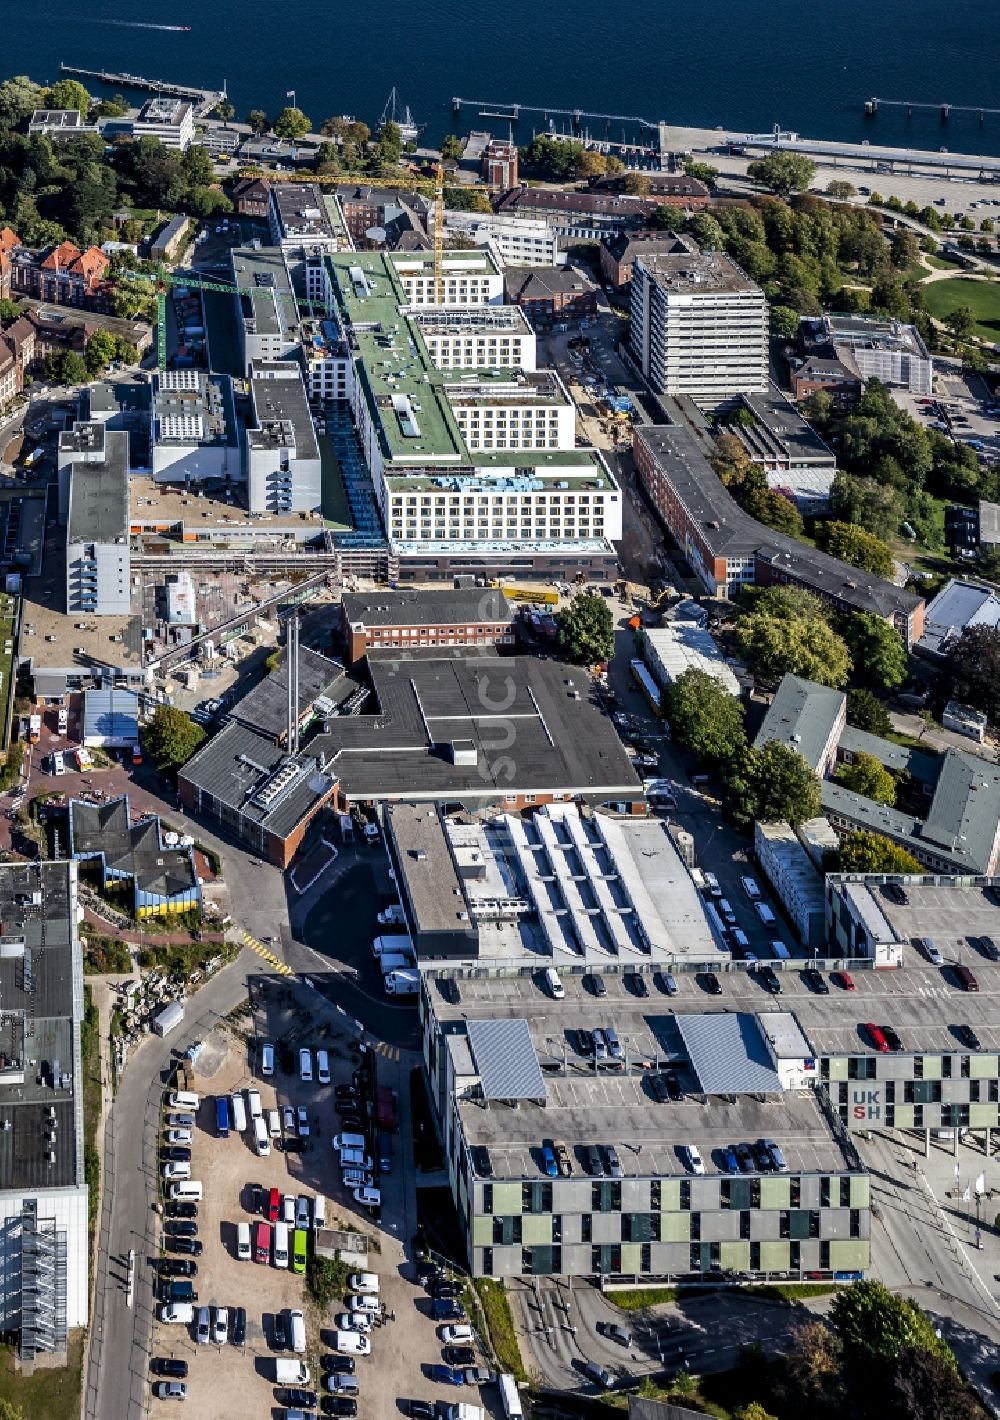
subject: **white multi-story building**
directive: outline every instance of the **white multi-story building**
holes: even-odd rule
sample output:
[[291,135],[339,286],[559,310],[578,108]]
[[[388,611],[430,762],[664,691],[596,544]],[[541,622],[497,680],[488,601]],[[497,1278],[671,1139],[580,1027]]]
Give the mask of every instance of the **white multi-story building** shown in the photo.
[[575,407],[557,374],[553,370],[530,376],[518,373],[483,373],[477,380],[445,385],[445,392],[467,447],[474,454],[480,451],[526,449],[573,449],[575,442]]
[[478,369],[517,369],[532,373],[536,368],[536,336],[521,307],[509,305],[455,307],[433,306],[419,308],[408,313],[421,333],[431,361],[439,370]]
[[143,105],[135,119],[129,121],[132,138],[154,137],[167,147],[179,148],[182,152],[192,143],[195,134],[193,105],[184,99],[158,96],[149,100]]
[[565,264],[567,254],[560,250],[559,235],[542,219],[494,215],[460,211],[446,211],[444,218],[446,237],[459,237],[478,247],[492,245],[505,265],[522,266],[551,266]]
[[427,251],[391,253],[391,258],[397,278],[403,289],[406,303],[414,305],[468,306],[498,304],[503,301],[503,277],[501,264],[494,251],[485,246],[472,251],[445,251],[443,255],[442,276],[442,300],[438,302],[434,268],[434,253]]
[[225,375],[206,374],[193,369],[164,370],[153,376],[149,466],[156,481],[187,484],[216,480],[231,482],[243,481],[243,471],[231,378]]
[[823,879],[790,824],[784,822],[758,823],[755,827],[755,852],[762,871],[771,884],[795,927],[801,942],[808,948],[823,946],[826,940],[826,905]]
[[103,423],[77,422],[71,430],[60,433],[58,461],[60,508],[66,512],[66,615],[128,616],[130,608],[129,489],[129,433],[107,429]]
[[273,362],[257,361],[251,366],[249,382],[255,425],[246,429],[248,509],[253,513],[316,512],[321,506],[321,459],[300,366],[297,362]]
[[88,1324],[88,1190],[85,1178],[80,1028],[83,1017],[83,964],[76,924],[83,913],[78,904],[76,861],[0,865],[0,912],[5,942],[0,965],[3,1010],[0,1019],[0,1291],[0,1326],[5,1334],[18,1333],[21,1361],[65,1351],[70,1331]]
[[268,223],[271,244],[289,254],[307,256],[322,252],[349,249],[351,243],[334,195],[327,197],[316,183],[275,183],[269,188]]
[[241,292],[232,297],[236,304],[236,326],[245,374],[254,361],[292,360],[298,358],[300,337],[300,318],[296,299],[284,254],[279,247],[267,248],[238,248],[230,251],[231,281]]
[[765,294],[723,253],[705,252],[687,254],[639,254],[635,260],[632,279],[629,342],[634,361],[655,391],[670,395],[686,395],[712,404],[740,394],[768,389],[768,312]]

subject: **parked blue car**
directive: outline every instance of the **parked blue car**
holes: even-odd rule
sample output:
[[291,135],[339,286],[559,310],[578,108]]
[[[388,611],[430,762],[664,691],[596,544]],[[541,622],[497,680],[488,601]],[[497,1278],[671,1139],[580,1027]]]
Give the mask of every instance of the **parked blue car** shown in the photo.
[[464,1385],[464,1371],[442,1364],[435,1364],[430,1367],[430,1379],[438,1383],[459,1386]]
[[454,1299],[439,1298],[432,1301],[432,1316],[435,1322],[465,1321],[466,1314],[462,1305]]
[[542,1156],[544,1171],[549,1178],[554,1178],[558,1177],[558,1168],[553,1149],[548,1145],[542,1145]]

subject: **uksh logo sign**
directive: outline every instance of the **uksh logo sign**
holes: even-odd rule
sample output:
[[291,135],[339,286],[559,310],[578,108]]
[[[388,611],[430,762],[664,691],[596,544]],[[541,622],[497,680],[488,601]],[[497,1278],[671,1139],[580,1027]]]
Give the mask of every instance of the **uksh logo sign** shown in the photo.
[[874,1122],[879,1122],[883,1119],[882,1091],[880,1086],[865,1085],[852,1088],[850,1107],[850,1123],[853,1128],[864,1128]]

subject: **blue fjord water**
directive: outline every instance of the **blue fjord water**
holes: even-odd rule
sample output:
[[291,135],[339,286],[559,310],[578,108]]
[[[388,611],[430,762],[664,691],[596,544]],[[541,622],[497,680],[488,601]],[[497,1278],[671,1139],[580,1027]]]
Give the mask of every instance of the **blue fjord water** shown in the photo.
[[[641,115],[674,123],[758,132],[778,124],[810,136],[1000,154],[1000,116],[955,115],[945,124],[934,114],[882,110],[874,121],[863,119],[866,96],[999,107],[1000,6],[979,0],[840,0],[824,6],[793,0],[494,0],[147,0],[139,6],[124,0],[47,0],[43,18],[31,6],[0,0],[0,75],[26,72],[43,81],[56,79],[60,61],[212,86],[225,82],[241,116],[254,105],[276,112],[290,89],[315,123],[332,114],[351,113],[374,125],[394,84],[433,142],[452,127],[451,96]],[[121,21],[192,26],[188,34],[128,27]],[[504,128],[466,109],[454,126]],[[621,124],[590,123],[593,135],[621,140]],[[545,119],[527,114],[514,132],[521,142]]]

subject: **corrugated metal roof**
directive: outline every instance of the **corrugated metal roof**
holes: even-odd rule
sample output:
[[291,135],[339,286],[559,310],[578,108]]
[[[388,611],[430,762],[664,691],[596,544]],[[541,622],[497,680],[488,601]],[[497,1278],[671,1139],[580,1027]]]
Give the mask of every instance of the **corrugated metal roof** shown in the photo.
[[545,1101],[548,1092],[526,1020],[522,1019],[469,1020],[467,1030],[477,1071],[481,1077],[484,1099],[489,1100],[523,1100]]
[[137,694],[126,690],[113,688],[85,691],[84,732],[84,743],[103,740],[138,743],[139,733],[138,725],[139,703]]
[[782,1086],[770,1058],[755,1015],[729,1012],[715,1012],[700,1014],[677,1014],[676,1021],[702,1093],[709,1095],[764,1093],[781,1093]]

